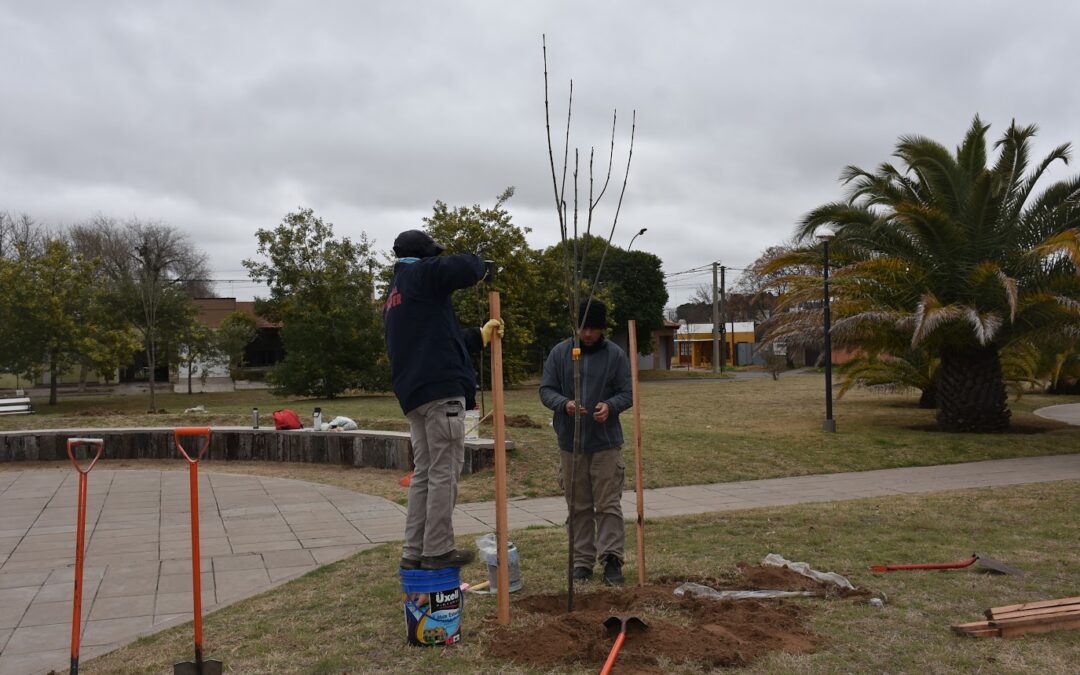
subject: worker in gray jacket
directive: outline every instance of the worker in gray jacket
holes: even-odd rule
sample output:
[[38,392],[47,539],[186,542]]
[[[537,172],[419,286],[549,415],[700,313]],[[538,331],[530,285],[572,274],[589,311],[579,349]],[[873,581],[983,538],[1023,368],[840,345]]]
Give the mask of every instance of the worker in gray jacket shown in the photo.
[[[544,365],[540,393],[543,404],[553,411],[553,423],[560,449],[560,485],[565,493],[572,524],[573,576],[580,581],[590,579],[598,557],[604,566],[603,579],[607,585],[621,585],[624,580],[622,569],[625,537],[621,503],[625,474],[625,464],[621,451],[623,435],[618,415],[632,406],[632,388],[629,362],[623,350],[603,336],[607,323],[605,305],[596,299],[579,306],[582,396],[580,401],[574,401],[573,342],[571,338],[558,344],[549,354]],[[581,416],[581,443],[578,452],[574,451],[574,415]]]

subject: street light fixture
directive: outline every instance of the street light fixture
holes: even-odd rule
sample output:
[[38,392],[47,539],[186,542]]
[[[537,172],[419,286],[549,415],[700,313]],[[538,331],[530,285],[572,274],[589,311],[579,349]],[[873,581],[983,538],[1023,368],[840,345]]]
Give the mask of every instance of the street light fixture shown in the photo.
[[816,232],[816,236],[823,244],[823,280],[824,302],[823,306],[824,340],[825,383],[826,395],[826,416],[823,426],[823,431],[832,433],[836,431],[835,421],[833,417],[832,396],[832,361],[829,281],[829,245],[836,232],[824,226]]
[[647,228],[641,228],[640,231],[635,234],[631,239],[628,245],[626,250],[629,251],[633,244],[635,239],[639,236],[643,234],[647,231]]

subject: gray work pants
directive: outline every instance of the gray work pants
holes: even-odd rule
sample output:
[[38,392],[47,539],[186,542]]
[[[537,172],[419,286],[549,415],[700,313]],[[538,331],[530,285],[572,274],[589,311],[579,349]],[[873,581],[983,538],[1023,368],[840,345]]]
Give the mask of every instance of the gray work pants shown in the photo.
[[440,556],[455,548],[452,519],[458,491],[458,480],[464,464],[464,397],[436,400],[420,406],[407,413],[413,450],[414,470],[409,492],[403,556],[410,559]]
[[[575,454],[560,451],[560,485],[564,491],[569,511],[573,513],[573,529],[572,534],[574,566],[592,569],[598,558],[602,561],[610,555],[623,561],[625,537],[621,500],[625,477],[625,466],[620,447],[596,452]],[[575,457],[574,478],[574,498],[571,504],[571,457]],[[568,516],[567,524],[569,529],[571,520]]]

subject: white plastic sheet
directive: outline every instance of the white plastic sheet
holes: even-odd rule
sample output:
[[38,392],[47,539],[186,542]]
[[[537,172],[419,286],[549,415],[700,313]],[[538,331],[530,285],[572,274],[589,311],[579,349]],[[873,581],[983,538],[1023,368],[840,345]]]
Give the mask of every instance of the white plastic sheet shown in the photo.
[[804,576],[811,578],[815,580],[849,590],[854,590],[854,586],[843,576],[832,572],[822,572],[812,569],[806,562],[791,562],[779,554],[771,553],[762,560],[762,566],[785,567]]

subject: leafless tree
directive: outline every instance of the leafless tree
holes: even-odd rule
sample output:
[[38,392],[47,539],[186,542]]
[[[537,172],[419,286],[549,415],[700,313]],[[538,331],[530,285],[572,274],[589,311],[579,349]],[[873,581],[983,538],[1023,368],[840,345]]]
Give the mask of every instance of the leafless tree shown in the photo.
[[80,253],[99,260],[101,272],[111,285],[118,311],[122,312],[141,336],[147,360],[149,380],[150,408],[156,411],[155,373],[159,345],[192,318],[189,299],[195,294],[205,294],[209,277],[206,255],[196,250],[185,235],[175,228],[159,222],[146,222],[134,219],[121,223],[104,216],[97,216],[88,223],[71,228],[71,237]]
[[[579,238],[579,229],[583,217],[585,235],[590,235],[595,221],[599,220],[597,210],[609,187],[612,174],[618,111],[613,112],[607,167],[601,184],[597,185],[594,172],[595,148],[589,147],[587,174],[588,187],[586,195],[581,193],[581,153],[579,148],[574,148],[572,168],[570,164],[571,130],[573,103],[573,80],[569,84],[565,132],[563,140],[561,173],[556,167],[555,148],[552,139],[546,36],[542,38],[544,69],[545,121],[554,199],[564,257],[563,272],[569,318],[572,329],[574,350],[580,349],[580,329],[578,310],[584,294],[586,307],[590,306],[602,274],[604,262],[617,226],[619,214],[627,186],[636,128],[636,112],[632,114],[628,150],[624,174],[607,237],[594,278],[590,281],[582,279],[582,270],[587,254],[588,237]],[[567,579],[568,583],[568,612],[573,610],[573,548],[572,544],[573,512],[571,508],[568,535]],[[580,361],[573,359],[574,398],[578,403],[582,400]],[[581,418],[575,415],[573,451],[575,455],[581,453]],[[576,463],[571,461],[571,501],[573,501],[574,467]],[[571,186],[567,186],[568,174],[571,178]],[[572,203],[568,203],[567,189]]]

